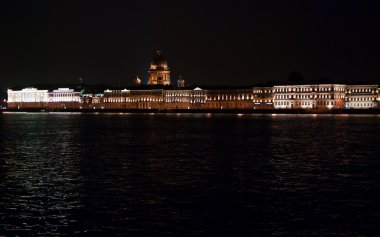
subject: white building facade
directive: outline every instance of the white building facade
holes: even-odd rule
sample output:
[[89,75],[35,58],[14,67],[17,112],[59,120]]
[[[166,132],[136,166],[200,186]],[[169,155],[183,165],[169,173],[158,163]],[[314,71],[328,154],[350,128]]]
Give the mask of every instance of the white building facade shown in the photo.
[[7,91],[8,95],[8,108],[44,108],[48,105],[49,99],[49,97],[48,90],[39,90],[35,88],[26,88],[21,90],[15,91],[10,89]]
[[289,85],[273,86],[273,97],[274,109],[314,109],[318,110],[335,109],[343,109],[344,107],[346,86],[339,84],[318,84],[314,85]]
[[53,92],[49,92],[49,102],[48,107],[54,109],[72,109],[77,108],[81,100],[80,97],[80,92],[75,92],[74,89],[66,88],[59,88],[56,90],[51,91]]
[[378,92],[379,88],[378,85],[349,85],[348,87],[347,85],[346,97],[346,101],[345,108],[348,109],[366,109],[377,108],[379,103],[378,98]]
[[53,90],[53,91],[49,93],[49,102],[80,102],[80,92],[75,92],[74,89],[66,88],[58,88],[57,90]]

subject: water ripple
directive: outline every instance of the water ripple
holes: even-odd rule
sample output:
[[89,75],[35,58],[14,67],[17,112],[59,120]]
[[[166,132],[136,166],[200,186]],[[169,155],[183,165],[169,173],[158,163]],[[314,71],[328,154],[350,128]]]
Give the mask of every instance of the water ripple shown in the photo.
[[155,236],[159,235],[172,236],[268,236],[330,236],[368,236],[378,234],[376,221],[380,214],[379,196],[380,182],[380,146],[380,116],[324,116],[290,115],[276,116],[254,115],[196,115],[104,114],[69,114],[25,113],[0,115],[0,236]]

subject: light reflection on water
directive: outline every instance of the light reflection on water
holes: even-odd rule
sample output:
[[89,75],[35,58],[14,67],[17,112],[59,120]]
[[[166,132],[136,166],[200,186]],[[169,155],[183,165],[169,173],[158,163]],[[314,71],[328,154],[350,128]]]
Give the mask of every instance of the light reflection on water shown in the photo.
[[0,115],[1,130],[0,135],[0,234],[28,236],[105,236],[146,236],[169,235],[178,236],[211,235],[224,236],[309,235],[322,236],[335,234],[348,236],[376,234],[376,217],[380,216],[379,197],[380,179],[379,116],[343,115],[275,115],[161,114],[103,114],[25,113]]

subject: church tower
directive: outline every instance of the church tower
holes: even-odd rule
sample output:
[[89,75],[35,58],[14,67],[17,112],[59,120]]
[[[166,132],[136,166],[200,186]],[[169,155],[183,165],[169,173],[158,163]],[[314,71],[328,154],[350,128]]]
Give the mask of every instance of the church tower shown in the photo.
[[148,72],[149,76],[148,85],[170,85],[170,70],[168,66],[167,61],[162,55],[161,51],[157,49],[155,56],[154,56],[149,68]]

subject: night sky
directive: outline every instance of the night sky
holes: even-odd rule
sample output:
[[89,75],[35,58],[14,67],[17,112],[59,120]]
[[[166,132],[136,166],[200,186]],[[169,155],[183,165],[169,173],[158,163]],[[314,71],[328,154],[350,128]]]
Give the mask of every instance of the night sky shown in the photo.
[[123,87],[130,85],[137,74],[143,79],[147,80],[147,69],[155,49],[160,48],[167,58],[172,71],[172,78],[176,79],[180,75],[193,85],[249,85],[269,81],[286,81],[289,72],[299,71],[307,81],[326,77],[331,80],[350,83],[378,82],[380,77],[380,23],[379,4],[374,1],[325,0],[307,1],[262,0],[258,1],[238,0],[223,1],[205,0],[157,0],[153,1],[73,0],[2,0],[0,4],[0,88],[4,89],[18,85],[27,86],[38,84],[75,84],[81,76],[87,84],[106,84]]

